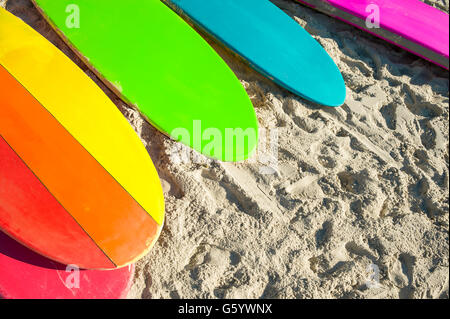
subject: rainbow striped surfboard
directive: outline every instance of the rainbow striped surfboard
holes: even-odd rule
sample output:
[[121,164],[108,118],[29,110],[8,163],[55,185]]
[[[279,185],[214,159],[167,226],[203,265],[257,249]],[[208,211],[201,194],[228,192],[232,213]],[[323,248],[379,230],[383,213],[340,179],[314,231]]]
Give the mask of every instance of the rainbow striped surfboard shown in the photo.
[[147,152],[135,132],[120,112],[95,83],[65,55],[30,27],[4,9],[0,9],[0,229],[29,248],[53,260],[66,264],[75,264],[81,268],[94,269],[112,269],[131,264],[147,253],[159,235],[164,220],[164,201],[161,185],[155,168]]

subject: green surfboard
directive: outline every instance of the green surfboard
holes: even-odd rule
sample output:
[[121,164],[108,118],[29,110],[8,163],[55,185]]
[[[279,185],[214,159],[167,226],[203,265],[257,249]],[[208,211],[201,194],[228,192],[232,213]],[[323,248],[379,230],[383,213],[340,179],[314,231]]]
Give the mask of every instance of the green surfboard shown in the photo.
[[150,123],[165,134],[207,156],[224,161],[241,161],[250,157],[256,149],[258,134],[258,124],[254,109],[248,96],[238,79],[216,52],[184,21],[158,0],[33,0],[36,6],[60,35],[94,72],[115,92],[131,106],[139,110]]

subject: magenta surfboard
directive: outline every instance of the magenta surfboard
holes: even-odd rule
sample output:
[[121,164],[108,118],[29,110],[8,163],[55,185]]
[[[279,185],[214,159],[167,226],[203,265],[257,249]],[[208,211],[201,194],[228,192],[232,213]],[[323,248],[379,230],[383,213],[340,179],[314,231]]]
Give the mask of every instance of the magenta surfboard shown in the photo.
[[125,298],[129,292],[134,274],[134,265],[118,269],[105,271],[95,270],[79,270],[73,266],[66,266],[47,259],[23,246],[0,231],[0,298],[9,299],[116,299]]
[[296,0],[302,3],[324,13],[344,21],[395,44],[444,68],[449,69],[449,15],[418,0]]

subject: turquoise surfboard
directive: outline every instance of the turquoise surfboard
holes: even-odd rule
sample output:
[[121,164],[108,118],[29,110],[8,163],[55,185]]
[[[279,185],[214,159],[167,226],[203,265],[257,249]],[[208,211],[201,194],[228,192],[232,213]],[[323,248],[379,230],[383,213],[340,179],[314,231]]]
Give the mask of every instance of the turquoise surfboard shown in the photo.
[[318,42],[297,23],[280,9],[267,0],[164,0],[167,5],[182,16],[190,20],[202,30],[208,33],[247,61],[253,68],[283,87],[304,98],[320,104],[337,107],[343,104],[346,96],[346,90],[343,78],[338,68],[332,59]]

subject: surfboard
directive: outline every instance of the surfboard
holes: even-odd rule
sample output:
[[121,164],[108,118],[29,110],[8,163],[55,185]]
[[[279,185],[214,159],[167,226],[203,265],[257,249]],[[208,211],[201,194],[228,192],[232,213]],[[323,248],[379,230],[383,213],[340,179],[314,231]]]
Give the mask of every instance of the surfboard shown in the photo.
[[0,231],[0,298],[7,299],[119,299],[126,298],[131,286],[135,268],[133,264],[116,270],[81,270],[72,265],[62,265],[39,255],[9,237]]
[[164,0],[170,7],[229,48],[235,53],[247,61],[250,66],[288,90],[304,98],[323,105],[332,106],[339,106],[344,103],[346,92],[344,80],[338,68],[332,59],[319,43],[298,24],[280,9],[267,0],[207,0]]
[[64,264],[77,264],[80,268],[95,269],[112,269],[133,263],[148,252],[159,235],[164,220],[164,201],[162,189],[156,170],[145,148],[131,126],[116,107],[93,81],[65,55],[33,29],[4,9],[0,9],[0,229],[29,248],[51,259]]
[[302,3],[324,13],[344,21],[403,48],[440,66],[449,69],[449,15],[418,0],[296,0]]
[[[130,0],[126,1],[116,0],[36,0],[34,3],[60,35],[99,76],[114,91],[130,105],[136,108],[161,132],[207,156],[224,161],[241,161],[250,157],[254,152],[257,145],[258,125],[254,109],[245,90],[235,75],[215,51],[185,22],[158,0]],[[236,136],[245,141],[232,143]]]

